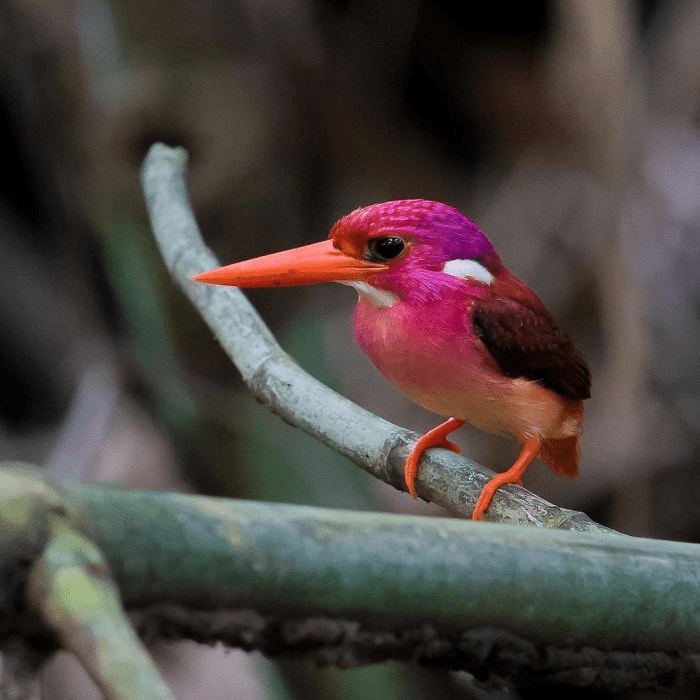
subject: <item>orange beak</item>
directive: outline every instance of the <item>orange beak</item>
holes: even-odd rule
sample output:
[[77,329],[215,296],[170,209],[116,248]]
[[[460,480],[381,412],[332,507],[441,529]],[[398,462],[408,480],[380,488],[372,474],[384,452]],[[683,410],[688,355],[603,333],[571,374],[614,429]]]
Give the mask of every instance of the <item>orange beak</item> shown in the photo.
[[362,281],[377,273],[389,269],[385,265],[367,262],[347,255],[334,247],[333,241],[329,240],[236,263],[202,273],[194,277],[195,281],[211,284],[234,286],[245,288],[295,286],[332,281]]

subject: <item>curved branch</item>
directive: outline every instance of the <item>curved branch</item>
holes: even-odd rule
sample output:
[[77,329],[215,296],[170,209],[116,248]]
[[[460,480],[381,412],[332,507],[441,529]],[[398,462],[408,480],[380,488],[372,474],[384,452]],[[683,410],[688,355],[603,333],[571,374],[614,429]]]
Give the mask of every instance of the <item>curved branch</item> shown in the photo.
[[[255,397],[291,424],[305,431],[340,453],[371,474],[404,492],[403,466],[417,434],[388,422],[350,402],[303,371],[280,346],[241,291],[231,287],[214,287],[193,282],[192,276],[220,265],[203,241],[188,200],[184,178],[187,155],[184,149],[155,144],[150,149],[142,167],[142,179],[152,227],[166,265],[174,278],[202,315],[237,368]],[[424,455],[416,484],[418,495],[445,508],[453,514],[468,517],[483,487],[493,475],[493,471],[446,450],[434,449]],[[585,514],[555,506],[519,486],[509,485],[498,490],[484,519],[517,524],[582,531],[613,532],[591,521]]]

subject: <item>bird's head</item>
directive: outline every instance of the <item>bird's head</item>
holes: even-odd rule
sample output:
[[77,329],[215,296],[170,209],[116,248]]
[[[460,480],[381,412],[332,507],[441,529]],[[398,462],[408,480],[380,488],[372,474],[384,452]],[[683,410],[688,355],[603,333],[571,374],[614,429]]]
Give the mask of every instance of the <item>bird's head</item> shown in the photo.
[[427,200],[398,200],[368,206],[351,212],[334,224],[326,241],[236,263],[198,275],[195,280],[207,283],[246,287],[294,286],[329,281],[334,281],[352,285],[377,306],[389,306],[398,298],[425,298],[435,295],[446,285],[460,284],[456,280],[470,278],[482,283],[489,283],[503,268],[494,248],[480,229],[459,211],[447,205]]

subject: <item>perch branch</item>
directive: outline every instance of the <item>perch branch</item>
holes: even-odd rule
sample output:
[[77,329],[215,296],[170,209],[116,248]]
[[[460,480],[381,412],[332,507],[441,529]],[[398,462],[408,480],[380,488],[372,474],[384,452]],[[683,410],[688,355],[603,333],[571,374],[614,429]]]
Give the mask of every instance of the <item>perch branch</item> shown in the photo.
[[[184,178],[187,155],[183,149],[154,144],[143,163],[142,178],[152,227],[167,268],[209,325],[256,398],[289,423],[309,433],[371,474],[404,492],[403,467],[410,448],[417,438],[417,434],[390,423],[353,404],[306,373],[282,349],[241,291],[230,287],[214,287],[193,282],[193,275],[218,266],[218,261],[204,244],[188,200]],[[417,482],[418,496],[443,507],[454,514],[468,517],[483,487],[493,475],[493,471],[446,450],[433,449],[424,456]],[[582,531],[613,532],[592,521],[585,514],[557,507],[515,484],[499,489],[484,519],[517,524]]]

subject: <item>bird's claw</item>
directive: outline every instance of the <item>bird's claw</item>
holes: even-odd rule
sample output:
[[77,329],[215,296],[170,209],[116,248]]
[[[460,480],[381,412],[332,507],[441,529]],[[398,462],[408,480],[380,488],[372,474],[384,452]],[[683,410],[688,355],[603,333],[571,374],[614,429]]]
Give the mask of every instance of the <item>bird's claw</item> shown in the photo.
[[414,499],[417,498],[415,487],[415,482],[418,472],[420,459],[425,451],[430,448],[437,447],[445,448],[459,454],[460,450],[457,445],[448,440],[446,436],[451,432],[464,425],[464,421],[455,418],[451,418],[425,434],[416,442],[411,451],[405,465],[405,483],[409,493]]

